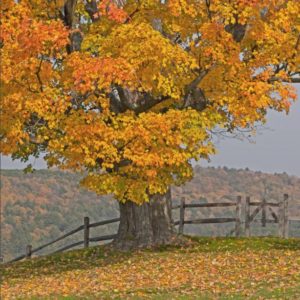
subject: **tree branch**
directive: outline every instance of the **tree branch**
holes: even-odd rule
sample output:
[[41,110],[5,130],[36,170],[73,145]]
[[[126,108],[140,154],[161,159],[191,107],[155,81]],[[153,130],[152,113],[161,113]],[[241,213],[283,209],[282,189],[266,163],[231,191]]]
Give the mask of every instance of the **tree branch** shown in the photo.
[[210,0],[206,0],[206,3],[205,1],[207,10],[208,17],[211,21],[212,19],[212,14],[210,8],[210,3],[211,5]]
[[76,8],[77,0],[66,0],[64,6],[64,20],[63,20],[67,27],[72,28],[74,23],[75,10]]
[[95,15],[98,11],[97,3],[96,0],[89,0],[91,1],[87,1],[85,5],[85,9],[86,11],[89,15],[92,21],[93,22],[98,19],[94,17],[96,16]]
[[41,68],[42,66],[43,58],[41,58],[38,68],[35,74],[36,74],[38,81],[40,85],[40,91],[43,92],[43,85],[40,75]]
[[195,89],[205,76],[208,74],[209,70],[202,70],[196,78],[187,86],[186,85],[185,92],[187,95],[191,90]]
[[184,103],[183,106],[184,108],[188,107],[192,107],[198,111],[202,111],[203,110],[207,107],[208,101],[205,96],[203,90],[198,87],[199,84],[207,74],[208,74],[209,70],[204,70],[199,73],[199,74],[185,89]]
[[158,104],[170,98],[169,96],[163,96],[156,98],[151,95],[151,94],[143,92],[133,91],[128,90],[130,89],[123,88],[119,86],[115,86],[113,92],[109,95],[111,102],[111,110],[116,113],[121,113],[127,110],[131,110],[138,114],[145,112],[153,107]]
[[279,78],[277,77],[273,77],[269,79],[268,82],[271,83],[278,81],[289,83],[300,83],[300,77],[296,78],[289,78],[288,80]]

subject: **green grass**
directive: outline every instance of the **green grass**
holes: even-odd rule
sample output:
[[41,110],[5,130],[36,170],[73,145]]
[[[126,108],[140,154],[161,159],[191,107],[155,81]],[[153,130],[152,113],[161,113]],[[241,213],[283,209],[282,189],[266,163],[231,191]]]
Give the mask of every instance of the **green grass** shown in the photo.
[[[122,300],[126,299],[135,300],[147,299],[152,300],[165,300],[169,299],[180,300],[212,300],[216,299],[221,300],[240,300],[247,299],[244,295],[233,294],[224,296],[219,295],[217,299],[215,295],[211,295],[207,293],[199,293],[199,291],[187,291],[188,295],[184,295],[184,291],[169,292],[167,289],[166,291],[160,290],[151,290],[147,290],[133,291],[131,292],[129,291],[125,294],[120,295],[114,292],[102,293],[98,299],[107,300]],[[297,300],[300,299],[300,284],[292,288],[284,288],[271,290],[266,287],[263,287],[255,292],[252,296],[247,297],[248,300],[267,299],[276,299],[280,300],[285,299]],[[51,297],[42,299],[47,300],[80,300],[84,299],[87,300],[91,300],[95,299],[95,295],[87,295],[83,297],[79,297],[74,295],[75,296],[65,296],[67,297],[59,296]],[[42,298],[31,297],[30,300],[39,300]]]
[[[186,237],[189,241],[187,246],[181,247],[177,246],[161,247],[156,249],[131,252],[122,252],[113,250],[108,246],[100,246],[42,257],[34,258],[30,260],[1,265],[2,281],[13,291],[15,284],[22,291],[23,279],[31,284],[43,278],[55,278],[59,277],[63,279],[74,272],[81,272],[74,280],[74,286],[80,281],[80,276],[92,277],[99,272],[116,272],[119,267],[129,271],[134,265],[138,268],[149,259],[154,262],[152,268],[159,268],[155,261],[167,262],[171,259],[175,262],[174,269],[177,261],[173,259],[178,256],[178,260],[185,260],[193,266],[193,259],[204,258],[203,262],[208,264],[208,268],[214,269],[214,260],[218,261],[223,257],[228,257],[230,263],[230,256],[234,260],[241,258],[241,273],[251,271],[252,266],[257,266],[259,276],[265,276],[259,267],[266,260],[271,261],[274,254],[274,264],[278,264],[278,275],[272,264],[266,265],[266,273],[275,270],[274,276],[263,278],[253,283],[246,275],[242,282],[245,290],[237,292],[233,290],[228,292],[226,287],[230,286],[230,282],[217,281],[215,285],[217,289],[213,290],[208,286],[197,287],[190,285],[188,280],[182,285],[175,287],[160,286],[152,287],[148,286],[98,291],[86,291],[83,296],[78,296],[70,290],[65,293],[51,294],[40,297],[29,294],[24,295],[20,292],[19,299],[63,299],[67,300],[76,299],[153,299],[157,300],[172,299],[252,299],[300,299],[300,239],[282,239],[269,237],[265,238],[210,238]],[[290,279],[286,277],[293,273],[293,267],[299,268],[299,274],[292,274]],[[224,264],[226,271],[224,276],[230,275],[230,267]],[[243,259],[246,254],[250,257],[246,263]],[[257,264],[252,263],[250,254]],[[142,272],[147,275],[147,271],[141,268]],[[137,275],[132,271],[129,276]],[[178,272],[177,268],[169,271]],[[162,273],[166,271],[162,267]],[[210,274],[206,274],[209,279]],[[239,278],[237,273],[237,283]]]
[[[3,278],[16,278],[24,276],[29,271],[33,274],[41,275],[62,272],[77,269],[87,269],[90,267],[94,267],[96,262],[98,262],[104,265],[129,259],[135,252],[126,252],[116,251],[106,246],[95,246],[87,249],[76,250],[44,256],[18,262],[6,264],[1,268]],[[273,237],[257,238],[224,238],[196,237],[186,236],[193,243],[190,247],[182,249],[176,246],[164,246],[151,250],[144,250],[143,253],[158,253],[168,255],[174,251],[183,251],[204,253],[223,252],[227,251],[234,252],[238,252],[246,250],[269,250],[273,249],[280,250],[300,250],[300,238],[288,239],[282,239]]]

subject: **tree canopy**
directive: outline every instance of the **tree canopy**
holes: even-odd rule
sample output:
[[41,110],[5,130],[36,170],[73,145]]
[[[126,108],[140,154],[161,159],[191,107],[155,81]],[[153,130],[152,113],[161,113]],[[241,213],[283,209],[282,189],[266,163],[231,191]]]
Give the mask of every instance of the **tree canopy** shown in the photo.
[[1,10],[1,35],[0,39],[1,63],[1,153],[26,161],[31,155],[37,156],[44,152],[48,165],[78,171],[87,171],[87,175],[81,184],[100,194],[112,193],[120,201],[130,200],[136,203],[142,203],[149,200],[149,195],[166,192],[170,184],[180,184],[192,177],[191,159],[207,158],[215,152],[210,131],[217,127],[230,132],[240,128],[252,129],[258,122],[265,122],[267,110],[288,111],[291,104],[296,98],[295,91],[289,82],[299,82],[300,7],[296,0],[170,0],[165,1],[149,0],[101,0],[48,0],[3,0]]

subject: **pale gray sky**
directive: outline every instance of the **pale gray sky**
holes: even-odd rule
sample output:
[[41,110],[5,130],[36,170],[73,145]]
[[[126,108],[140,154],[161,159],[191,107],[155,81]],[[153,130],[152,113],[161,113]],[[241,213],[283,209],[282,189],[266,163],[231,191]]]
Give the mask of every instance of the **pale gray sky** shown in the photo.
[[[300,176],[300,89],[300,85],[297,85],[298,97],[298,101],[292,107],[289,115],[287,116],[283,113],[270,112],[268,115],[268,121],[266,125],[269,129],[264,130],[254,138],[255,143],[252,144],[247,141],[243,141],[231,139],[225,139],[220,141],[217,146],[219,153],[212,158],[210,163],[203,162],[199,163],[204,166],[226,166],[230,168],[244,168],[248,167],[249,169],[272,173],[276,173],[287,172],[288,174]],[[1,169],[17,169],[22,168],[27,165],[16,161],[13,162],[9,157],[1,157]],[[41,160],[31,161],[35,168],[45,168],[45,163]]]
[[292,175],[300,176],[300,84],[297,85],[298,100],[291,108],[289,115],[271,111],[268,115],[266,127],[268,128],[262,131],[252,139],[256,142],[251,143],[234,139],[224,139],[219,142],[217,146],[219,153],[212,158],[210,163],[202,163],[202,165],[219,166],[225,166],[233,168],[246,168],[271,173],[278,173],[285,172]]

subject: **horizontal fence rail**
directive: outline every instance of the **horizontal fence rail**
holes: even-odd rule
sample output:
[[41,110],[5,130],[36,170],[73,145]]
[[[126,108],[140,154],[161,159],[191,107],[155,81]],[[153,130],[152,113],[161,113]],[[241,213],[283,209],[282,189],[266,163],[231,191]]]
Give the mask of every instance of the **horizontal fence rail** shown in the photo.
[[221,223],[236,222],[236,218],[207,218],[209,219],[204,219],[186,220],[185,219],[184,224],[204,224]]
[[116,234],[100,236],[98,237],[89,237],[89,229],[92,228],[109,224],[115,223],[120,221],[120,218],[115,218],[94,223],[89,224],[89,218],[85,216],[84,220],[84,224],[74,229],[55,239],[40,246],[33,249],[31,245],[26,245],[26,253],[15,258],[6,263],[9,263],[21,260],[25,258],[29,259],[35,253],[66,238],[79,232],[84,230],[84,240],[82,241],[75,242],[66,246],[62,247],[47,255],[54,254],[68,250],[81,245],[84,245],[85,248],[89,246],[89,242],[105,241],[114,239],[116,236]]
[[[267,205],[271,207],[279,207],[280,204],[279,203],[271,202],[266,202]],[[250,202],[249,205],[252,206],[259,206],[263,203],[261,202]]]
[[224,202],[226,203],[202,203],[196,204],[198,203],[189,204],[185,204],[185,207],[188,208],[201,208],[208,207],[206,208],[213,207],[229,207],[236,206],[236,203]]
[[[246,197],[243,205],[241,196],[237,196],[236,201],[232,202],[195,203],[186,203],[185,198],[181,198],[180,203],[177,205],[172,206],[172,209],[179,209],[179,220],[174,221],[173,225],[178,226],[178,233],[183,234],[185,224],[218,224],[231,222],[235,223],[235,227],[226,236],[234,234],[238,237],[244,232],[245,236],[250,236],[250,224],[260,222],[264,228],[268,223],[272,224],[277,222],[278,226],[278,234],[282,237],[288,237],[289,222],[300,222],[300,218],[288,218],[288,195],[285,193],[283,199],[279,202],[267,202],[265,198],[260,201],[251,201],[250,197]],[[32,254],[37,252],[83,230],[83,240],[75,242],[60,248],[49,254],[53,254],[65,251],[81,245],[85,248],[89,247],[89,243],[92,242],[106,241],[113,240],[118,234],[112,234],[95,237],[90,237],[90,228],[94,228],[100,226],[119,222],[121,218],[115,218],[107,220],[91,223],[88,217],[84,217],[84,224],[72,230],[57,238],[38,247],[34,248],[30,245],[26,246],[25,254],[19,256],[7,262],[8,263],[31,258]],[[235,217],[202,218],[185,220],[185,210],[193,208],[216,208],[220,207],[230,207],[235,208]],[[244,208],[245,222],[242,219],[243,206]],[[256,219],[257,215],[261,212],[261,219]],[[251,213],[251,207],[255,207],[255,208]],[[267,212],[271,217],[271,219],[267,217]]]
[[65,246],[51,253],[52,254],[54,254],[65,251],[65,250],[69,250],[69,249],[73,248],[82,244],[84,244],[84,241],[78,241],[80,242],[76,242],[72,244]]
[[114,234],[110,235],[103,236],[99,237],[96,237],[90,238],[90,241],[94,242],[101,241],[111,240],[115,238],[117,235],[118,234]]
[[[180,209],[179,215],[180,215],[179,221],[174,222],[174,225],[179,225],[178,230],[179,234],[183,234],[184,230],[184,224],[205,224],[224,223],[235,222],[235,227],[234,231],[237,237],[241,235],[241,226],[242,204],[242,197],[237,195],[236,202],[225,202],[203,203],[197,203],[185,204],[185,198],[181,198],[180,204],[172,207],[175,209]],[[185,220],[185,208],[216,208],[219,207],[236,207],[236,214],[235,218],[205,218],[190,220]]]
[[90,224],[89,227],[89,228],[96,227],[109,224],[119,222],[120,220],[120,218],[114,218],[114,219],[102,221]]
[[[271,224],[279,223],[275,220],[269,219],[265,219],[265,223],[273,223]],[[259,220],[253,220],[250,222],[257,223],[261,223],[261,220],[257,219]]]
[[69,232],[54,240],[43,245],[31,250],[31,254],[43,249],[61,240],[65,239],[65,238],[74,234],[82,230],[83,230],[83,225],[82,225],[77,228]]

